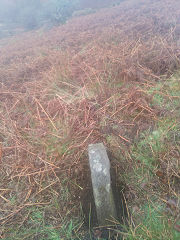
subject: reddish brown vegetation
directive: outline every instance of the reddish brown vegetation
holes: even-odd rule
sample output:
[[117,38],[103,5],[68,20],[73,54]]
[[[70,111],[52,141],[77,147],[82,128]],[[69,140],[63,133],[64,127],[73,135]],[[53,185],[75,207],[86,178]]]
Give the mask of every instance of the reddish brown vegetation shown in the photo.
[[[27,33],[21,36],[12,38],[0,48],[0,140],[3,146],[3,155],[1,167],[3,182],[3,193],[0,202],[4,212],[1,216],[0,221],[4,223],[18,213],[29,204],[35,204],[33,199],[41,193],[42,202],[50,202],[43,199],[43,181],[48,178],[50,182],[54,180],[54,187],[59,181],[59,175],[64,174],[76,182],[77,175],[83,175],[87,146],[90,143],[102,141],[106,143],[107,137],[112,135],[116,137],[117,141],[113,143],[113,147],[124,151],[139,135],[141,131],[153,125],[161,109],[150,106],[151,98],[144,93],[140,87],[146,85],[153,85],[153,81],[158,80],[160,76],[170,74],[179,67],[180,59],[180,15],[179,0],[148,0],[144,1],[128,1],[115,8],[102,10],[95,14],[70,20],[66,25],[57,27],[48,32],[43,33],[40,31]],[[16,206],[9,205],[8,199],[11,195],[14,190],[18,196]],[[14,181],[24,183],[22,189],[14,189]],[[3,205],[4,201],[8,204]]]

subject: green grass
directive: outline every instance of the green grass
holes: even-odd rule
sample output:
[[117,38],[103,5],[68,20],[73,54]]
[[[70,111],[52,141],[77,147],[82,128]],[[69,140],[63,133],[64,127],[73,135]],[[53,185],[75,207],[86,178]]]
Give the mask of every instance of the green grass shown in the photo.
[[63,239],[64,235],[66,240],[67,239],[72,239],[74,229],[77,227],[73,221],[73,220],[67,221],[69,220],[64,219],[64,222],[61,227],[60,230],[54,229],[53,225],[49,225],[45,224],[44,215],[44,209],[37,209],[35,208],[30,210],[31,212],[26,223],[26,226],[18,227],[20,226],[15,226],[15,228],[11,230],[13,232],[9,238],[7,236],[6,240],[15,239],[19,240],[26,239],[35,239],[42,240],[46,239],[51,240],[58,240]]
[[[6,236],[3,240],[12,240],[10,239],[19,240],[23,240],[21,239],[28,240],[34,239],[43,240],[45,239],[50,240],[61,240],[65,239],[70,240],[77,239],[75,240],[81,239],[78,229],[82,226],[82,220],[80,216],[74,217],[71,216],[71,212],[73,208],[71,210],[67,208],[66,204],[70,201],[70,194],[64,181],[64,186],[65,187],[61,186],[60,198],[53,194],[53,188],[48,191],[51,193],[51,204],[46,206],[31,206],[25,209],[22,213],[24,215],[23,219],[24,220],[17,224],[15,223],[9,227],[9,229],[6,228]],[[62,208],[66,208],[66,213],[62,216],[61,211],[62,213]],[[57,226],[58,221],[59,223],[58,227],[54,228],[55,222]],[[50,198],[49,194],[47,193],[47,197]],[[16,199],[12,199],[13,203]]]
[[[137,142],[132,146],[130,154],[134,164],[132,171],[128,175],[124,176],[125,180],[135,193],[135,198],[131,205],[130,210],[131,208],[133,222],[131,222],[127,231],[125,239],[132,240],[176,240],[180,238],[180,233],[174,229],[173,225],[179,212],[174,212],[173,215],[166,212],[167,208],[166,203],[166,198],[175,198],[179,201],[177,193],[172,191],[171,186],[165,183],[171,180],[171,175],[167,176],[172,167],[178,176],[178,160],[176,156],[173,156],[172,151],[180,151],[180,139],[178,134],[179,130],[179,113],[177,110],[180,104],[180,85],[179,74],[177,73],[170,79],[166,80],[166,82],[160,82],[152,88],[148,89],[148,93],[153,96],[153,101],[152,106],[157,106],[164,110],[166,113],[161,116],[156,123],[155,127],[144,132],[141,135]],[[156,174],[156,173],[160,168],[164,175],[161,180]],[[133,211],[134,205],[136,210]],[[164,179],[164,183],[160,181]]]
[[[162,79],[162,81],[158,83],[153,87],[148,90],[148,93],[153,96],[153,103],[165,108],[167,110],[174,110],[174,112],[177,108],[179,110],[180,92],[180,72],[178,71],[168,79]],[[176,111],[177,116],[180,116],[180,111]]]
[[129,230],[127,239],[130,240],[168,240],[172,239],[174,240],[178,240],[180,235],[173,228],[173,227],[168,224],[168,219],[166,215],[163,215],[163,212],[164,206],[159,204],[149,203],[148,202],[142,206],[141,211],[142,213],[143,211],[143,217],[140,215],[138,216],[141,223],[134,228],[131,228],[131,230]]

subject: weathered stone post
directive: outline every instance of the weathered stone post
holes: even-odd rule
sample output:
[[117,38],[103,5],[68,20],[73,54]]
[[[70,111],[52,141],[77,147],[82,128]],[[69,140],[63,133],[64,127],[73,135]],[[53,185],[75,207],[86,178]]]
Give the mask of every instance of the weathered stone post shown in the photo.
[[100,226],[106,226],[112,224],[111,220],[114,218],[117,219],[117,215],[115,205],[114,198],[111,185],[110,168],[110,162],[105,148],[102,142],[97,144],[92,144],[88,146],[89,162],[90,166],[92,183],[94,199],[96,208],[97,215],[97,219]]

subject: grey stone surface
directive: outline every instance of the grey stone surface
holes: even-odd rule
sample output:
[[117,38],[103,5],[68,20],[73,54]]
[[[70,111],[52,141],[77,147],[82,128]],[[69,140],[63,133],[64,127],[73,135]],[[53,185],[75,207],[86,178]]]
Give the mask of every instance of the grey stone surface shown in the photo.
[[111,186],[110,167],[110,162],[105,148],[102,142],[97,144],[93,144],[89,145],[88,149],[89,159],[89,163],[91,172],[91,176],[93,189],[94,199],[96,207],[97,216],[99,225],[102,226],[106,226],[112,224],[112,220],[117,218],[116,210],[115,205],[114,199]]

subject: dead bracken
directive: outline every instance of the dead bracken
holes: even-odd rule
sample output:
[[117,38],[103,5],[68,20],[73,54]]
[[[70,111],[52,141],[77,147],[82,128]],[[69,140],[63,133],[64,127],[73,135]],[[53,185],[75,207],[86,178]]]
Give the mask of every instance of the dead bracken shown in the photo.
[[[54,230],[63,227],[65,215],[69,221],[70,216],[81,217],[80,202],[83,190],[89,187],[87,149],[89,144],[103,142],[113,155],[114,169],[123,176],[129,173],[135,165],[138,170],[139,163],[143,165],[143,189],[151,189],[155,191],[160,186],[161,191],[159,198],[165,199],[169,194],[177,197],[179,189],[179,174],[177,169],[179,154],[179,140],[173,131],[178,129],[178,107],[174,105],[174,110],[164,108],[166,102],[179,101],[178,84],[173,86],[177,93],[171,97],[172,89],[168,89],[165,85],[154,90],[155,86],[170,77],[180,66],[180,49],[179,45],[180,31],[180,9],[178,0],[144,0],[142,1],[124,1],[118,6],[108,9],[102,9],[92,15],[74,18],[64,25],[57,27],[41,34],[35,31],[25,33],[8,40],[0,49],[0,197],[0,235],[2,239],[11,236],[10,228],[19,227],[20,231],[24,226],[31,227],[37,224],[38,216],[32,215],[33,208],[43,208],[43,217],[47,225],[52,225]],[[151,134],[157,123],[162,123],[162,116],[171,116],[177,116],[176,121],[167,120],[168,128],[163,132],[173,134],[172,138],[178,144],[171,146],[171,140],[163,139],[168,146],[166,150],[160,151],[156,155],[157,144],[156,139],[161,139],[158,134],[151,136],[142,148],[144,153],[149,148],[158,163],[149,171],[155,176],[153,181],[149,181],[150,177],[144,169],[147,164],[137,158],[139,152],[135,152],[132,148],[139,140],[142,145],[142,134],[148,130]],[[140,198],[135,183],[142,179],[134,179],[132,174],[132,184],[127,182],[125,196],[129,207],[133,208],[132,203],[136,198]],[[73,235],[81,230],[82,224],[73,230]],[[158,104],[162,95],[166,100],[162,105]],[[34,239],[35,233],[31,233],[29,239]],[[46,236],[39,232],[39,237]],[[122,178],[118,182],[126,180]],[[65,238],[62,231],[62,239]]]

